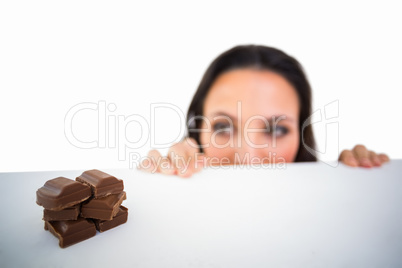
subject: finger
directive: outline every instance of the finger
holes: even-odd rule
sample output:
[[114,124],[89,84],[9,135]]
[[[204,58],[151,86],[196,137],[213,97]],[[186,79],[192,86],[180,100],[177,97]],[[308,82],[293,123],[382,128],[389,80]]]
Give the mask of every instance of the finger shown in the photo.
[[170,148],[167,157],[172,165],[173,169],[175,170],[175,174],[182,176],[186,171],[186,166],[188,155],[187,151],[186,153],[187,148],[185,147],[183,143],[177,143]]
[[381,153],[382,154],[378,154],[378,157],[381,159],[379,160],[383,163],[391,161],[390,160],[388,156],[388,155]]
[[206,157],[204,153],[200,153],[200,146],[194,138],[189,138],[189,137],[185,139],[185,141],[188,146],[190,154],[194,156],[194,161],[192,162],[194,165],[194,172],[198,172],[207,166],[207,162],[209,158]]
[[170,175],[174,175],[176,172],[175,167],[174,169],[173,165],[168,157],[162,157],[160,161],[160,163],[158,167],[158,172],[159,172],[163,174]]
[[158,150],[151,150],[148,155],[148,158],[152,161],[155,171],[153,172],[156,172],[168,175],[173,175],[175,172],[175,170],[170,161],[167,157],[163,157]]
[[150,159],[147,158],[143,160],[137,168],[137,169],[147,172],[151,173],[155,171],[156,168]]
[[186,153],[186,168],[183,173],[183,177],[188,177],[197,172],[201,170],[200,166],[201,162],[198,162],[199,152],[198,143],[192,138],[186,138],[183,145],[184,145]]
[[206,165],[206,161],[207,159],[203,153],[196,153],[195,156],[195,167],[194,172],[200,172]]
[[376,153],[372,151],[369,151],[369,156],[371,161],[373,165],[379,167],[377,166],[381,166],[382,163],[380,159]]
[[184,164],[184,168],[178,171],[178,175],[182,177],[189,177],[193,175],[195,173],[201,171],[204,166],[203,154],[199,154],[199,146],[195,139],[191,138],[185,138],[182,142],[181,144],[183,147],[185,156],[182,162]]
[[356,145],[353,150],[353,152],[355,156],[359,163],[359,166],[366,167],[372,167],[372,162],[371,164],[369,152],[365,146],[361,145]]
[[185,142],[184,144],[186,155],[186,162],[185,167],[179,175],[183,177],[189,177],[193,175],[193,174],[202,170],[204,166],[204,163],[203,158],[204,160],[203,154],[200,154],[199,151],[198,145],[194,146],[189,143]]
[[147,172],[154,173],[158,171],[157,160],[155,160],[161,157],[162,157],[158,151],[156,150],[151,150],[148,154],[146,159],[143,160],[140,165],[139,168],[140,169]]
[[360,164],[358,163],[357,159],[355,157],[354,153],[350,150],[344,150],[340,155],[339,160],[343,162],[345,164],[349,166],[356,167]]

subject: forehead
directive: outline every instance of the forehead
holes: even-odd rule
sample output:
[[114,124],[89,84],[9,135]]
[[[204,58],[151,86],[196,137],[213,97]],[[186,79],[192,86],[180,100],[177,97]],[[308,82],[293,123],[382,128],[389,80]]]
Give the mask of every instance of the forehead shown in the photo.
[[206,97],[204,104],[204,115],[208,116],[215,113],[222,112],[226,112],[230,114],[238,114],[238,102],[241,102],[241,115],[248,117],[255,115],[260,115],[266,117],[270,117],[273,115],[287,115],[298,120],[299,108],[299,103],[297,93],[293,86],[287,80],[277,73],[265,70],[241,69],[226,72],[220,75],[213,83]]

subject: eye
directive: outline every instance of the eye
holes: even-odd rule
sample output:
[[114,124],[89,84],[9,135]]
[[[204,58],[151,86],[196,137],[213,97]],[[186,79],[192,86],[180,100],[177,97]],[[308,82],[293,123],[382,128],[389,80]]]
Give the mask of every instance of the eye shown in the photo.
[[277,137],[281,137],[286,135],[289,131],[289,129],[288,128],[284,126],[279,126],[278,125],[274,126],[270,131],[266,131],[271,135]]
[[220,132],[216,134],[226,134],[232,132],[232,126],[230,124],[221,122],[218,122],[213,125],[213,130],[216,132]]

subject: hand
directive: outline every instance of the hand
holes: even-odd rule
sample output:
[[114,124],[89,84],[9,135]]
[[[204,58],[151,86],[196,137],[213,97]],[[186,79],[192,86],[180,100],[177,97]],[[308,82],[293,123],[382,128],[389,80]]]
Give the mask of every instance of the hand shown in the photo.
[[339,157],[339,160],[348,166],[357,167],[357,166],[369,168],[375,166],[380,166],[384,163],[390,161],[389,157],[385,154],[378,154],[372,151],[369,151],[365,146],[361,145],[357,145],[351,150],[346,150],[342,151]]
[[148,153],[148,157],[140,164],[139,169],[149,172],[153,173],[155,172],[170,175],[177,175],[181,177],[189,177],[193,174],[200,171],[204,166],[204,160],[203,154],[199,153],[197,142],[192,138],[187,138],[182,141],[173,145],[169,150],[168,155],[169,156],[163,157],[158,150],[152,150]]

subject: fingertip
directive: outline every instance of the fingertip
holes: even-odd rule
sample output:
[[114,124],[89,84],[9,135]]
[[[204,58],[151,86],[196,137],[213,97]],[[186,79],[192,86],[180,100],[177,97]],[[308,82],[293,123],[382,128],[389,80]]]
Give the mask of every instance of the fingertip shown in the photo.
[[146,164],[142,164],[136,169],[150,173],[155,173],[156,169],[155,170],[155,165],[151,163],[147,163],[149,164],[144,165]]
[[380,160],[382,163],[389,162],[390,161],[389,157],[385,154],[379,154],[378,156]]
[[160,168],[160,172],[163,174],[170,175],[174,175],[176,170],[175,169],[171,162],[166,158],[165,158],[161,161]]
[[370,168],[373,166],[371,161],[367,158],[361,158],[360,161],[360,165],[361,167]]
[[372,161],[373,165],[377,167],[381,166],[382,164],[381,159],[380,161],[379,157],[374,157]]
[[161,174],[170,175],[175,175],[175,171],[176,173],[175,169],[171,168],[161,168],[160,171]]
[[348,166],[353,167],[358,167],[359,165],[359,164],[355,158],[353,157],[349,157],[345,159],[344,159],[343,163]]
[[196,170],[195,166],[191,166],[194,164],[190,163],[188,165],[184,165],[177,169],[177,175],[181,176],[179,177],[187,178],[191,177],[196,171]]
[[136,168],[139,170],[145,171],[151,164],[150,160],[149,159],[145,159],[141,162],[140,162],[139,166]]
[[184,173],[185,175],[190,177],[195,171],[195,167],[194,167],[190,165],[184,170]]

